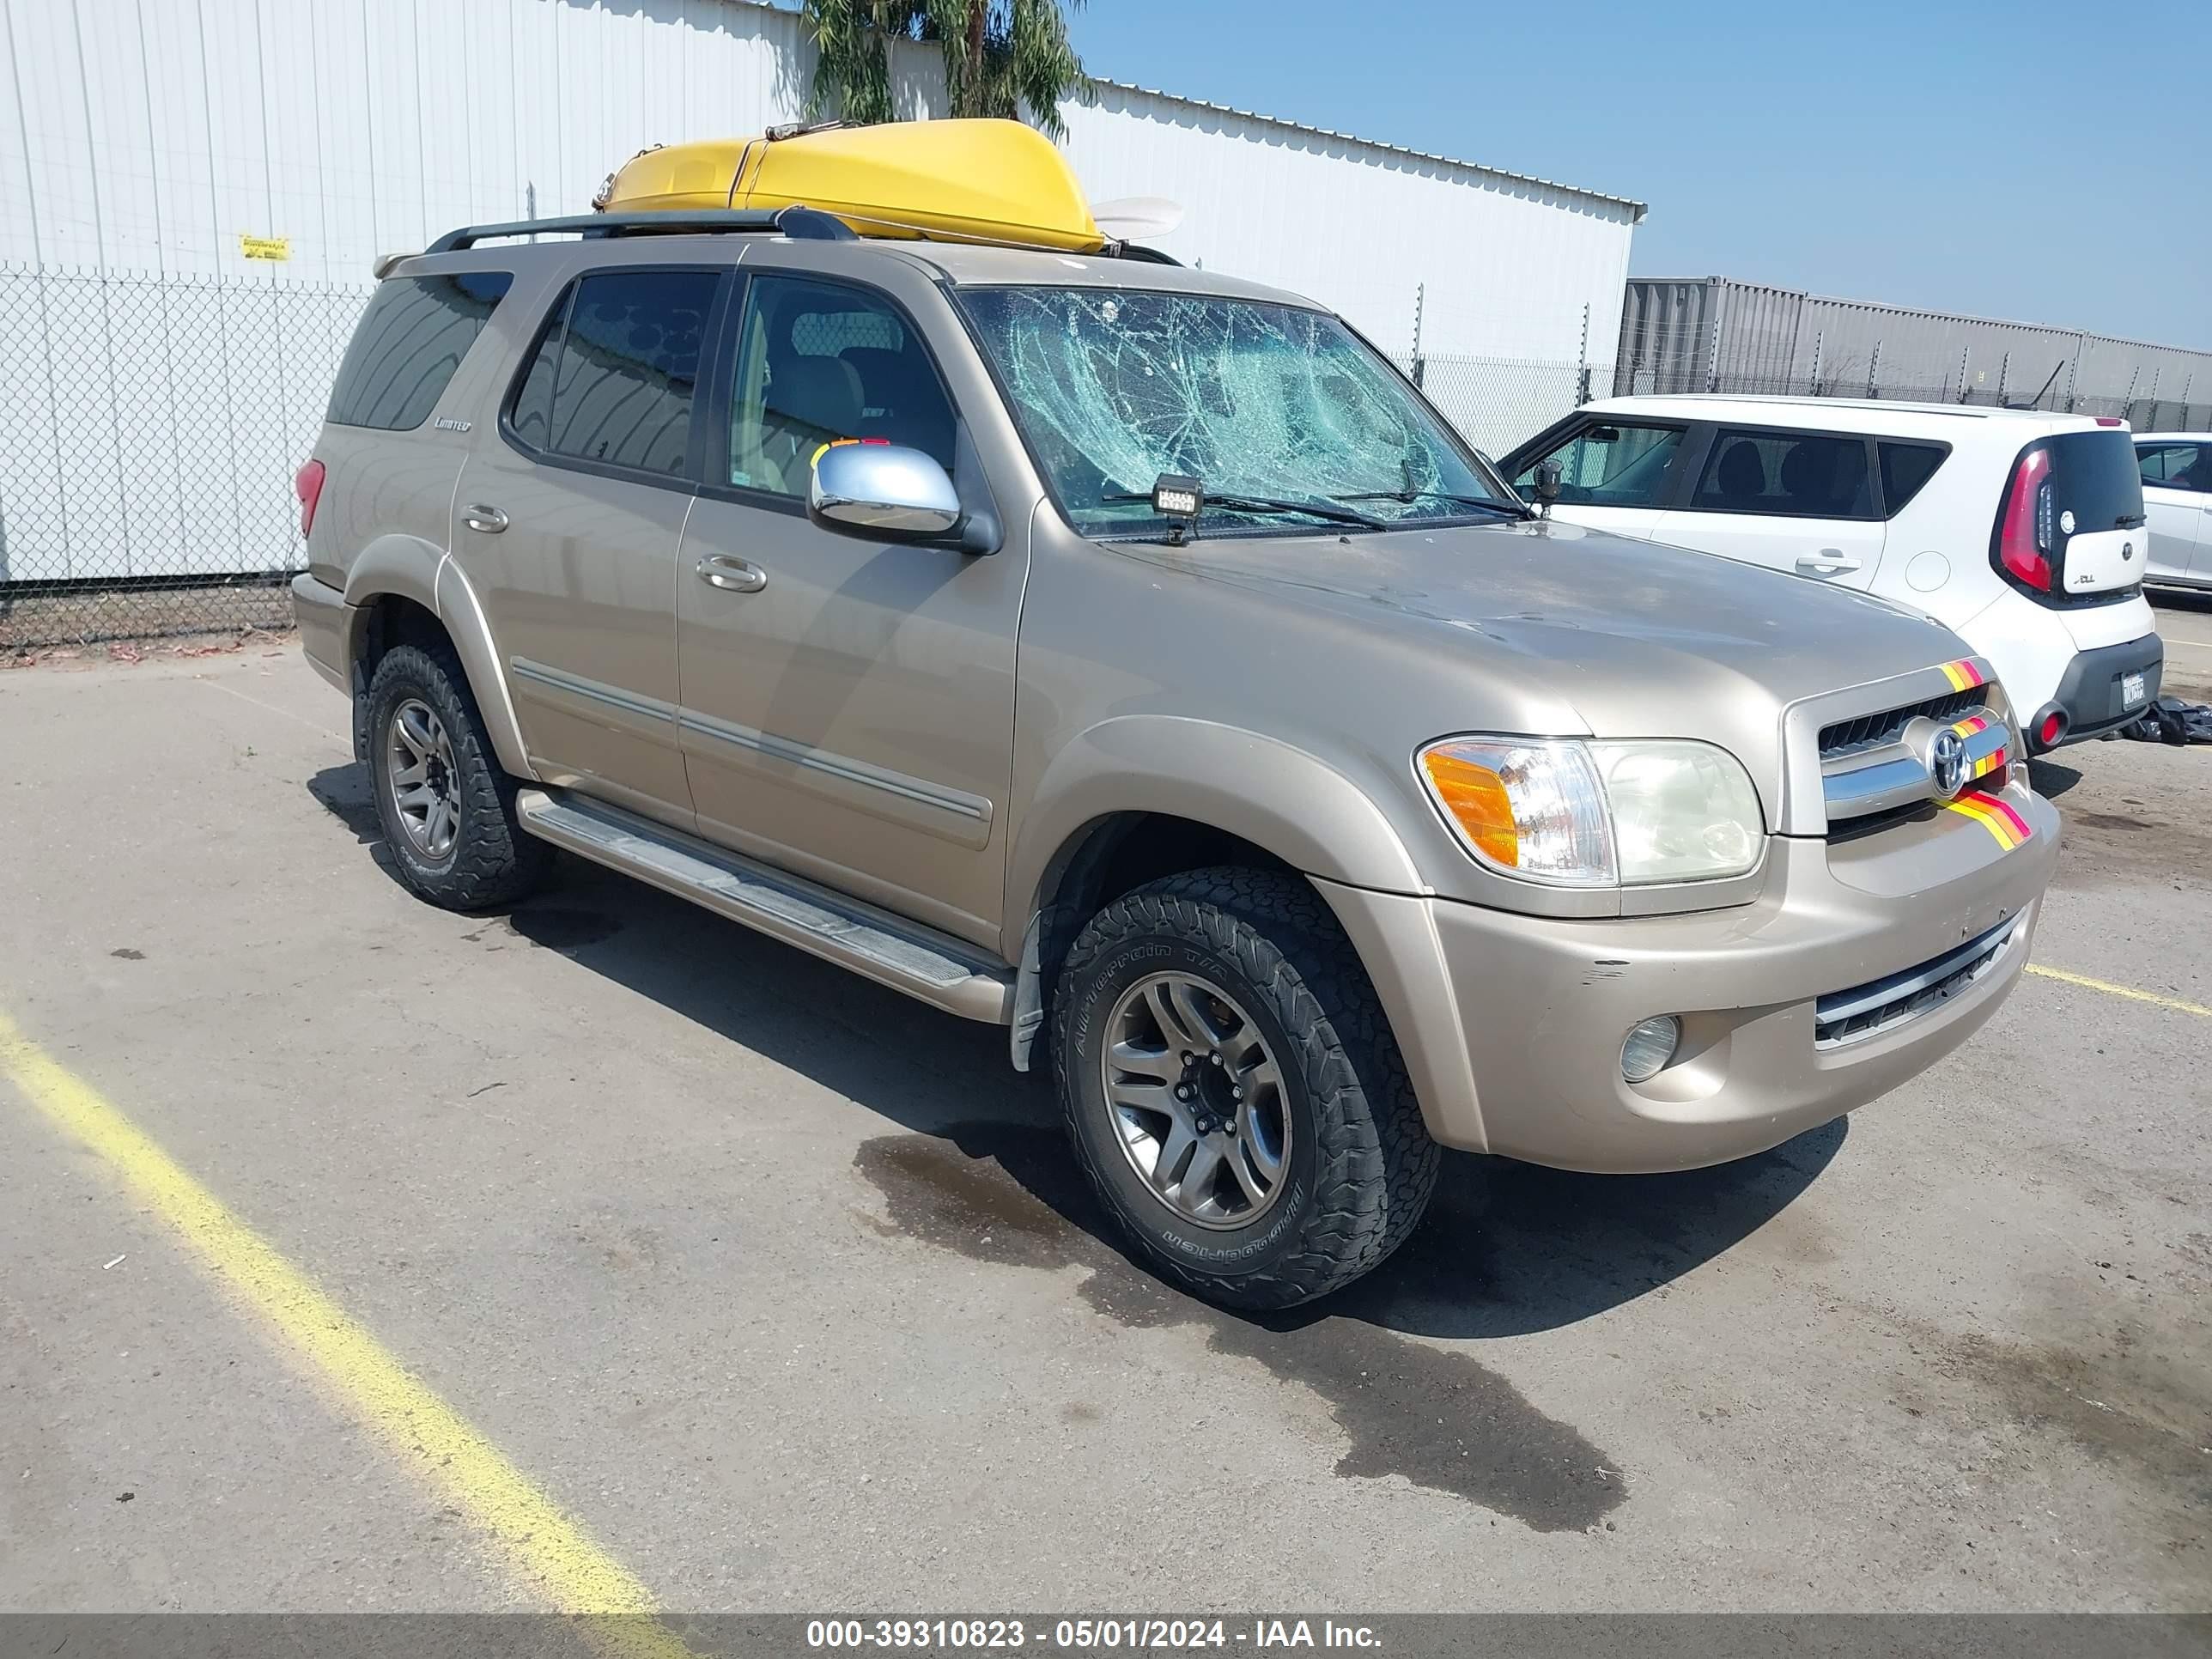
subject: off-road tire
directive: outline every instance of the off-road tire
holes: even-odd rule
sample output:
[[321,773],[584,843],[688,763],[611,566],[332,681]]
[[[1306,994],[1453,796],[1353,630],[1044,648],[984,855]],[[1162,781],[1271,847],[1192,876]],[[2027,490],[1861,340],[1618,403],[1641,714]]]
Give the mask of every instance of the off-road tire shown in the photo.
[[[1055,1084],[1076,1156],[1097,1193],[1140,1256],[1165,1279],[1205,1300],[1242,1309],[1283,1309],[1329,1293],[1376,1267],[1407,1239],[1430,1201],[1440,1163],[1372,985],[1328,907],[1310,884],[1291,874],[1223,866],[1165,878],[1116,899],[1091,919],[1074,941],[1055,981],[1052,1041]],[[1109,1014],[1127,987],[1163,970],[1194,973],[1229,993],[1250,1017],[1282,1067],[1285,1110],[1295,1113],[1286,1191],[1243,1232],[1199,1231],[1153,1195],[1121,1151],[1100,1062]]]
[[[520,830],[514,807],[519,782],[501,770],[459,659],[446,645],[396,646],[380,659],[366,693],[368,751],[372,793],[386,843],[402,880],[418,896],[443,908],[469,913],[511,905],[541,884],[550,867],[550,848]],[[412,698],[429,706],[449,736],[459,796],[460,822],[453,847],[443,860],[433,862],[419,851],[398,821],[388,779],[389,726],[400,705]]]

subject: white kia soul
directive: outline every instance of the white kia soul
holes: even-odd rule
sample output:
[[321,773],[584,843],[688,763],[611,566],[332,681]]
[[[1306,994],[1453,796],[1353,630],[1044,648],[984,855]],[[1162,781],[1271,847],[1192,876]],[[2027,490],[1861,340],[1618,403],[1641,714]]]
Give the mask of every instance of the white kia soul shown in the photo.
[[1576,523],[1720,555],[1863,591],[1935,617],[1993,665],[2033,749],[2041,752],[2128,723],[2158,694],[2164,652],[2142,586],[2150,553],[2143,490],[2129,429],[2118,420],[2022,410],[1858,400],[1686,395],[1614,398],[1589,404],[1510,453],[1501,465],[1522,494],[1534,498],[1538,466],[1556,459],[1562,471],[1555,516]]

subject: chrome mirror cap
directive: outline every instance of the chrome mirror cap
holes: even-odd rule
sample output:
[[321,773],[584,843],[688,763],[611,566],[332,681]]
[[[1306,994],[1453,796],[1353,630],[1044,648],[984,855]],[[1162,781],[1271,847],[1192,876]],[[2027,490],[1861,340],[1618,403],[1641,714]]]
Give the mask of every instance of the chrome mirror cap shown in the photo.
[[812,465],[808,499],[810,513],[830,524],[890,535],[929,537],[947,534],[959,524],[963,514],[957,492],[945,469],[932,457],[915,448],[879,442],[852,441],[832,444],[819,452]]

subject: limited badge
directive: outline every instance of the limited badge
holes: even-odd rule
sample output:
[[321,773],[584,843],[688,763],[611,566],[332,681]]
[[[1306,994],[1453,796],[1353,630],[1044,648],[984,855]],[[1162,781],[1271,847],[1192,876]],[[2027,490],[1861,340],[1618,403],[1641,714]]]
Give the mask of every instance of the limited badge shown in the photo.
[[2059,526],[2063,533],[2072,535],[2075,526],[2075,517],[2070,510],[2062,512],[2059,520]]

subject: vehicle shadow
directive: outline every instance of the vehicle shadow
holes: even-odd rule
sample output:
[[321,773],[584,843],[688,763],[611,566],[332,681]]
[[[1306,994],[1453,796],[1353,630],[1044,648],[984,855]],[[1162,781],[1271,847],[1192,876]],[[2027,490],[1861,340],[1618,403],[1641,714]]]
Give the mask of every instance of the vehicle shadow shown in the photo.
[[[1068,1152],[1051,1090],[1041,1075],[1012,1071],[1003,1029],[950,1017],[627,878],[562,854],[554,887],[507,915],[505,929],[635,992],[936,1144],[922,1157],[884,1141],[862,1163],[872,1179],[941,1186],[915,1206],[934,1244],[1005,1260],[1005,1234],[1054,1218],[1080,1239],[1055,1248],[1060,1258],[1144,1280],[1147,1297],[1168,1293],[1127,1253]],[[1306,1309],[1244,1321],[1279,1333],[1338,1316],[1409,1335],[1468,1339],[1529,1334],[1574,1323],[1649,1293],[1723,1252],[1787,1208],[1837,1154],[1847,1134],[1841,1118],[1762,1155],[1707,1170],[1654,1176],[1588,1176],[1461,1153],[1448,1153],[1435,1202],[1413,1239],[1368,1279]],[[357,765],[326,769],[309,784],[313,796],[364,841],[376,835]]]
[[2035,792],[2047,799],[2055,799],[2065,794],[2081,782],[2083,775],[2078,769],[2047,759],[2035,758],[2029,762],[2030,782]]

